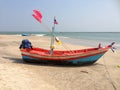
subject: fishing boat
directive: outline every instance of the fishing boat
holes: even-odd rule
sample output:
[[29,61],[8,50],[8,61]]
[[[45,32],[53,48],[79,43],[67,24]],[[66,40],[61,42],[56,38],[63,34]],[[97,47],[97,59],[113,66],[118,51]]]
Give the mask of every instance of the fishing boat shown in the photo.
[[[20,46],[20,49],[22,57],[25,62],[30,62],[34,61],[47,62],[51,61],[52,62],[56,62],[69,63],[82,65],[87,64],[92,64],[96,62],[98,60],[110,49],[114,50],[113,49],[112,46],[113,46],[115,42],[111,43],[111,44],[104,47],[101,47],[100,43],[98,46],[99,47],[93,48],[82,49],[76,50],[55,50],[54,44],[55,40],[59,43],[57,44],[61,44],[61,41],[55,36],[54,32],[55,28],[55,24],[57,24],[57,22],[55,18],[54,19],[54,23],[51,34],[51,40],[50,49],[45,49],[37,47],[32,46],[31,42],[28,40],[22,40],[22,42]],[[34,10],[35,14],[33,15],[35,18],[36,19],[41,23],[42,22],[41,17],[42,19],[42,15],[39,10]]]
[[30,36],[30,34],[23,34],[25,33],[21,34],[21,36]]

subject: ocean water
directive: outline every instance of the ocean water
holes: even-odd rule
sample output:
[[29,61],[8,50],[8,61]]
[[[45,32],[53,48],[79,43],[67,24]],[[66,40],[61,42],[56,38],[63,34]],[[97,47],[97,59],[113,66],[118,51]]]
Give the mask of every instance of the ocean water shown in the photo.
[[100,42],[102,46],[105,46],[111,44],[113,42],[115,42],[115,45],[114,45],[116,48],[120,48],[120,33],[118,32],[64,32],[66,33],[60,32],[62,33],[57,33],[55,34],[61,38],[59,39],[61,39],[65,42],[79,45],[83,45],[88,46],[97,47]]
[[[120,32],[57,32],[54,34],[58,37],[59,37],[60,40],[64,42],[73,44],[82,45],[88,46],[97,47],[100,42],[102,46],[103,46],[113,43],[111,42],[115,42],[115,45],[113,45],[117,48],[120,48]],[[20,35],[24,33],[25,34],[30,34],[38,36],[48,36],[52,35],[48,32],[4,32],[0,33],[1,34],[17,35]]]

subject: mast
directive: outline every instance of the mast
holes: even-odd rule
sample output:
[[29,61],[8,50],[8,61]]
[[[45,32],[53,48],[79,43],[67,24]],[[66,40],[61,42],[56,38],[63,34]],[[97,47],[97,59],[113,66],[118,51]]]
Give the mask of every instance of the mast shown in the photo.
[[56,22],[55,24],[55,16],[54,19],[54,24],[52,28],[51,39],[50,51],[50,55],[54,54],[53,53],[54,47],[55,49],[54,42],[55,38],[54,34],[55,26]]

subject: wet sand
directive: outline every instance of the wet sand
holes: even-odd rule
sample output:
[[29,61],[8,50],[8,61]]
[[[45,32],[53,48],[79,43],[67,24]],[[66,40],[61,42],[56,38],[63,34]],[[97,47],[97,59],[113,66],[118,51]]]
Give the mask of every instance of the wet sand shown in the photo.
[[[21,42],[22,39],[28,39],[32,42],[33,46],[41,47],[44,48],[48,49],[49,47],[50,41],[49,43],[50,38],[46,37],[32,36],[28,36],[22,37],[24,36],[8,35],[0,35],[0,90],[119,90],[120,88],[120,68],[116,66],[120,65],[120,50],[117,49],[115,53],[114,53],[110,50],[98,61],[95,64],[86,66],[82,66],[62,65],[58,65],[50,63],[45,64],[43,63],[26,63],[22,60],[20,51],[19,50],[19,46]],[[87,48],[84,46],[80,46],[68,44],[64,44],[69,46],[69,48],[74,49]],[[58,46],[57,49],[66,49],[61,46]]]

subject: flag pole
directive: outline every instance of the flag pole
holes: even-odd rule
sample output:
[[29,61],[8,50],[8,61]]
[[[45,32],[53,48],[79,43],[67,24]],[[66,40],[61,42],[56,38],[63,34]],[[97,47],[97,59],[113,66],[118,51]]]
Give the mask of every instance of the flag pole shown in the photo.
[[[55,38],[54,34],[55,26],[55,21],[54,23],[52,29],[51,37],[51,41],[50,50],[50,55],[54,54],[53,53],[54,47],[55,49],[54,42]],[[55,16],[54,19],[55,20]]]

